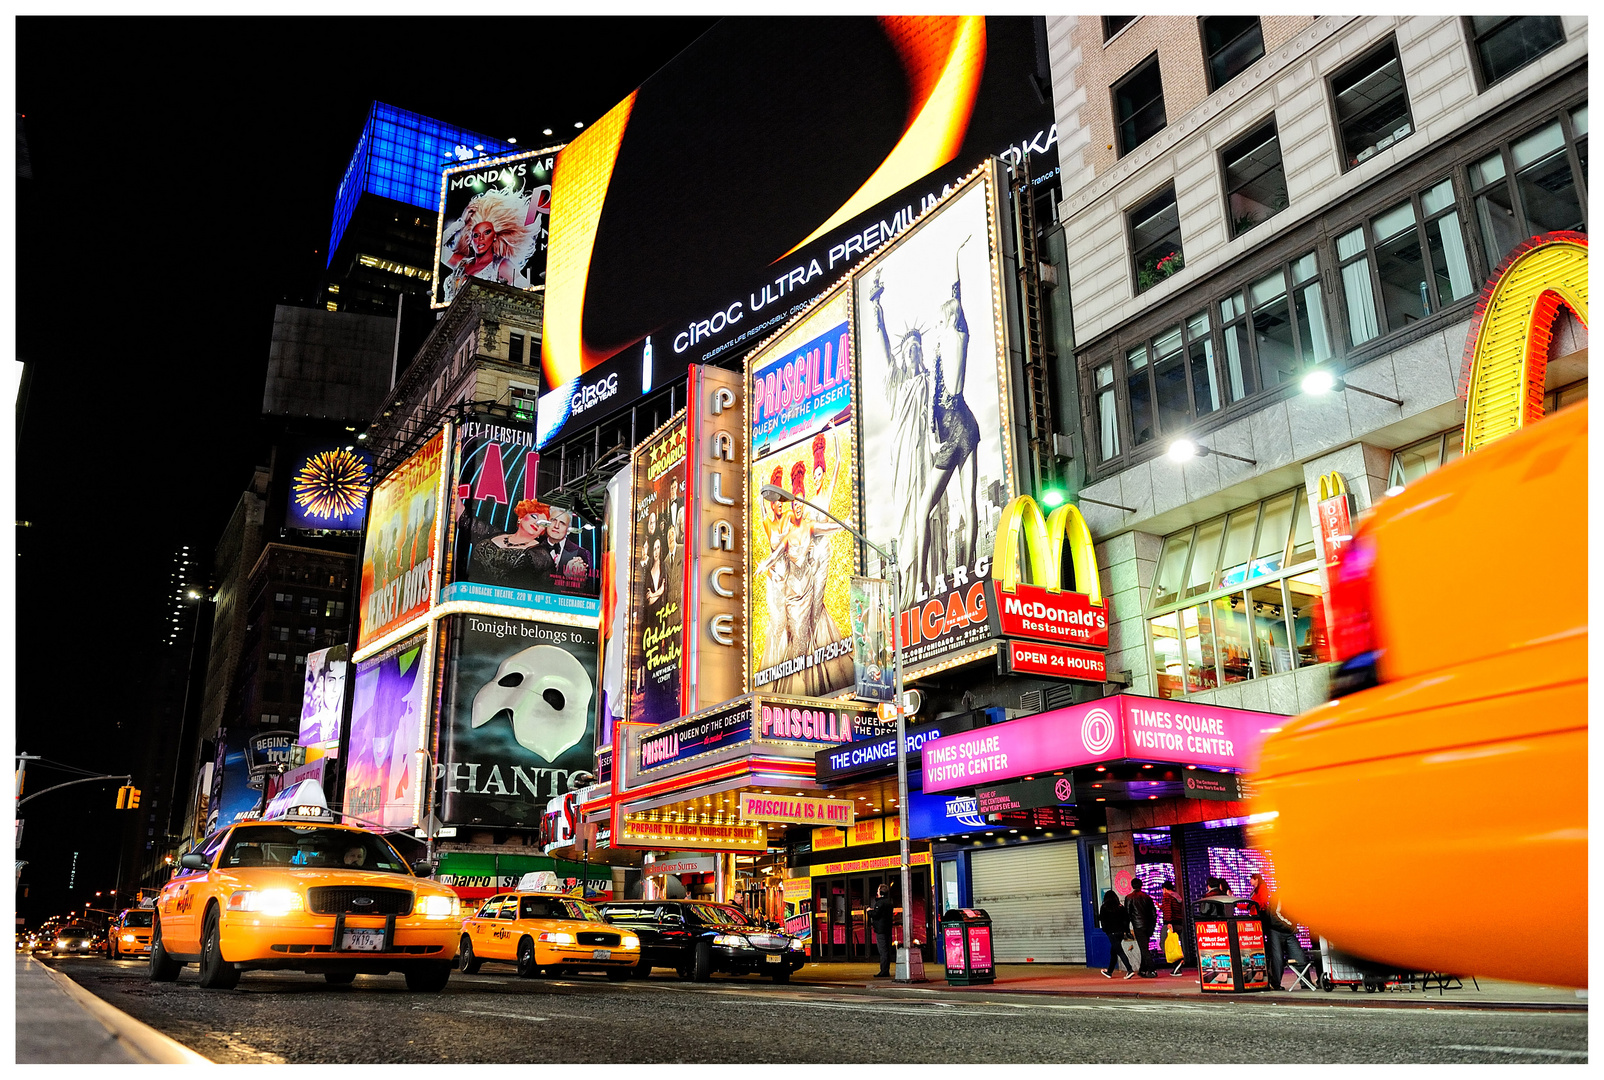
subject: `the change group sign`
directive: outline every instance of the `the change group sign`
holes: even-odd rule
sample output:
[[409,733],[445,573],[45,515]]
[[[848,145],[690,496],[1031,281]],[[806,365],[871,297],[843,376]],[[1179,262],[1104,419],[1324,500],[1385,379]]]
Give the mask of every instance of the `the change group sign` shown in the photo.
[[925,745],[922,758],[923,791],[936,792],[989,784],[996,781],[1123,758],[1244,770],[1253,769],[1264,737],[1288,720],[1281,715],[1129,695],[1119,695],[935,740]]

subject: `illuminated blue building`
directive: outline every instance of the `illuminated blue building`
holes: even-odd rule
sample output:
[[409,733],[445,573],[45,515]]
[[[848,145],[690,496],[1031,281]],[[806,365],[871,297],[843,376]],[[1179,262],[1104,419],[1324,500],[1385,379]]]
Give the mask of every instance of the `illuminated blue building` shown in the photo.
[[514,144],[377,101],[373,103],[336,195],[321,303],[329,310],[396,315],[398,294],[426,295],[430,289],[441,170],[459,161],[458,147],[466,153],[492,155],[518,149]]

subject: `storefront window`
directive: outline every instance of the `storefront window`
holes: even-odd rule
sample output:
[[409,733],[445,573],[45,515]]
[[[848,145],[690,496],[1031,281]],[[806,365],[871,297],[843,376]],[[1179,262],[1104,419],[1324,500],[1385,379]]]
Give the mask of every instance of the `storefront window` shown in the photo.
[[1164,539],[1148,621],[1158,695],[1172,698],[1247,679],[1285,673],[1299,666],[1328,662],[1322,602],[1323,587],[1307,494],[1301,487],[1207,521]]

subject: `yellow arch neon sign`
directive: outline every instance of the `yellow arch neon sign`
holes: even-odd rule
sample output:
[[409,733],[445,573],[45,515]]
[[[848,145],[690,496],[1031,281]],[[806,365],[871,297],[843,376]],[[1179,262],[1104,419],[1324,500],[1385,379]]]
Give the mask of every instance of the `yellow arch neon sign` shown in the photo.
[[1555,232],[1536,237],[1517,247],[1501,265],[1481,296],[1468,336],[1460,390],[1467,403],[1463,451],[1468,454],[1543,417],[1544,378],[1554,322],[1562,303],[1586,326],[1588,319],[1588,243],[1586,235],[1572,232]]
[[1348,494],[1348,489],[1344,478],[1340,473],[1333,471],[1322,475],[1319,480],[1319,499],[1323,501],[1336,496]]
[[999,520],[994,558],[994,578],[1002,592],[1013,593],[1019,583],[1020,536],[1023,531],[1025,552],[1028,557],[1031,582],[1052,592],[1062,592],[1061,571],[1062,553],[1066,544],[1070,549],[1076,584],[1093,605],[1101,605],[1100,580],[1090,531],[1077,507],[1066,503],[1044,519],[1039,507],[1031,496],[1018,496],[1005,507]]

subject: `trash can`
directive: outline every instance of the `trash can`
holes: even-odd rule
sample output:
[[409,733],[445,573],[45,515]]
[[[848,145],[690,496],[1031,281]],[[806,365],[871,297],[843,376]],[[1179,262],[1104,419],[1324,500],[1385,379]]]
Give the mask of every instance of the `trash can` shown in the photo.
[[1198,900],[1194,906],[1194,930],[1201,991],[1210,992],[1237,992],[1267,990],[1269,986],[1264,929],[1257,905],[1251,900],[1222,895]]
[[972,985],[993,983],[995,979],[991,933],[991,921],[987,912],[982,909],[961,908],[947,912],[941,919],[940,928],[947,983],[954,985]]

